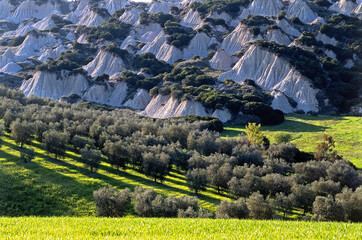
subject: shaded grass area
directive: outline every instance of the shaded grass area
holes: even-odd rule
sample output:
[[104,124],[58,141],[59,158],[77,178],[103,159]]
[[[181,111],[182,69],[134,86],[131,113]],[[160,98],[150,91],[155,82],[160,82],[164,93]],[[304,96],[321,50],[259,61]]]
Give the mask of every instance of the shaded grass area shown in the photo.
[[[336,142],[335,146],[338,153],[348,160],[355,164],[358,168],[362,168],[362,117],[342,116],[318,116],[296,115],[287,115],[284,123],[274,126],[262,126],[261,131],[274,143],[274,136],[280,133],[289,133],[292,137],[292,142],[296,144],[301,150],[311,153],[315,151],[317,143],[321,142],[324,133],[332,136]],[[235,137],[240,134],[244,134],[245,126],[226,126],[221,135],[224,137]]]
[[[177,196],[184,195],[193,195],[186,182],[184,173],[172,170],[163,183],[156,183],[151,179],[134,169],[129,168],[125,171],[118,171],[107,163],[103,162],[97,173],[91,173],[86,169],[80,161],[80,156],[72,151],[67,151],[64,159],[56,161],[42,149],[42,145],[38,142],[34,141],[31,146],[35,150],[36,154],[35,159],[30,163],[25,163],[20,159],[19,146],[7,135],[3,137],[3,145],[0,149],[0,215],[7,216],[39,215],[44,216],[94,216],[96,213],[93,198],[93,191],[110,184],[120,189],[129,188],[132,190],[137,186],[148,187],[154,188],[156,192],[166,196],[171,195]],[[216,206],[227,196],[222,194],[218,194],[216,190],[210,188],[198,195],[200,202],[200,206],[212,211],[216,211]],[[128,215],[134,214],[133,210],[129,209]]]
[[99,218],[89,217],[81,218],[59,217],[44,218],[30,217],[22,217],[18,218],[0,218],[0,239],[34,239],[77,239],[360,239],[362,224],[321,222],[272,221],[250,220],[200,219],[165,219],[143,218]]

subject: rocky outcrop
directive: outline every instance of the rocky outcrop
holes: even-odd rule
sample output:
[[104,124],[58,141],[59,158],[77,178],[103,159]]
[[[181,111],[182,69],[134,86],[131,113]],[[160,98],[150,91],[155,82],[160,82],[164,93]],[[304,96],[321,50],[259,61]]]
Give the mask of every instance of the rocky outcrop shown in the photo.
[[203,32],[199,33],[197,33],[194,38],[190,41],[190,43],[183,51],[183,58],[186,59],[192,58],[192,57],[196,55],[202,57],[206,57],[208,52],[208,48],[210,40],[210,38]]
[[116,11],[126,7],[130,3],[126,0],[109,0],[100,6],[106,9],[111,15]]
[[162,12],[166,14],[170,12],[170,8],[171,8],[173,4],[171,2],[163,1],[152,1],[152,2],[148,11],[148,13],[155,13]]
[[12,14],[11,19],[13,21],[17,23],[19,23],[23,20],[25,19],[32,18],[42,19],[53,14],[61,14],[60,6],[55,2],[57,1],[48,1],[44,3],[40,3],[36,1],[28,0],[27,1],[23,1],[15,10]]
[[38,33],[34,34],[29,34],[25,39],[22,44],[18,47],[15,53],[16,56],[19,56],[24,58],[25,60],[27,57],[34,56],[39,56],[43,53],[39,50],[46,48],[45,47],[55,46],[59,44],[59,41],[55,39],[55,38],[52,34],[44,33]]
[[38,58],[39,61],[44,62],[48,59],[51,58],[55,60],[56,59],[60,56],[61,53],[67,50],[67,48],[62,45],[54,49],[50,48],[48,49],[40,56]]
[[3,55],[0,55],[0,68],[2,68],[8,64],[9,63],[15,61],[16,57],[13,52],[9,49],[7,49]]
[[287,10],[286,15],[287,18],[298,17],[302,22],[306,23],[310,23],[314,21],[318,16],[308,5],[304,0],[294,0],[289,6]]
[[272,95],[274,98],[272,101],[271,107],[274,109],[279,110],[285,113],[290,113],[294,112],[294,108],[290,105],[288,98],[282,92],[278,91],[274,91],[273,90]]
[[202,23],[202,19],[200,17],[199,13],[197,11],[189,10],[185,16],[183,18],[180,23],[183,26],[193,28],[201,24]]
[[144,11],[141,9],[136,7],[132,7],[127,9],[126,9],[124,13],[119,17],[119,20],[125,23],[132,24],[130,25],[135,25],[139,19],[140,18],[140,14]]
[[267,40],[270,41],[274,41],[280,44],[288,45],[290,44],[292,40],[285,34],[279,29],[269,29],[271,30],[267,30],[266,37]]
[[230,112],[228,111],[230,110],[221,109],[217,109],[213,112],[212,117],[218,118],[221,122],[223,122],[224,123],[229,121],[230,119],[231,121],[232,116]]
[[147,106],[144,111],[140,112],[140,114],[146,116],[154,118],[159,118],[163,119],[164,118],[184,116],[188,115],[207,116],[213,116],[219,118],[223,122],[229,121],[231,118],[231,113],[227,110],[222,110],[216,109],[212,114],[208,114],[206,110],[203,105],[199,102],[191,100],[181,101],[175,99],[170,96],[161,95],[157,95],[157,96],[153,98]]
[[283,20],[277,20],[276,22],[278,27],[279,27],[287,34],[295,37],[299,37],[301,36],[301,32],[300,32],[289,23],[286,19],[281,19]]
[[165,118],[181,116],[185,116],[191,114],[201,116],[207,116],[205,109],[199,102],[193,101],[186,101],[180,102],[176,99],[175,99],[170,96],[160,95],[154,97],[144,110],[139,114],[154,118]]
[[84,25],[89,27],[92,26],[97,26],[106,22],[109,17],[103,16],[102,16],[94,11],[92,11],[88,14],[85,14],[78,22],[77,24],[80,25]]
[[284,6],[279,0],[254,0],[250,5],[248,8],[244,9],[241,15],[241,18],[245,18],[249,15],[253,15],[270,16],[277,16],[281,10]]
[[319,32],[316,36],[316,40],[319,41],[323,42],[325,44],[329,44],[335,46],[339,43],[338,42],[335,38],[331,38],[324,34]]
[[0,14],[0,18],[3,19],[9,19],[11,16],[11,11],[14,7],[14,6],[10,4],[8,0],[0,0],[0,10],[1,8]]
[[312,111],[318,111],[318,102],[315,95],[320,91],[312,87],[311,81],[299,72],[286,61],[274,54],[254,45],[251,45],[240,59],[230,71],[220,75],[219,80],[231,79],[237,82],[242,82],[246,79],[250,79],[255,80],[256,83],[264,89],[271,91],[275,89],[285,94],[297,102],[297,109],[307,112]]
[[45,97],[54,99],[58,100],[63,96],[68,96],[74,94],[82,95],[84,91],[89,88],[89,83],[85,75],[79,74],[72,74],[71,72],[62,70],[59,74],[41,71],[37,71],[31,79],[24,81],[20,89],[20,90],[24,92],[25,96],[29,96],[34,95],[40,97]]
[[108,101],[107,104],[116,107],[120,107],[124,101],[127,95],[127,92],[128,88],[126,82],[119,82],[121,83],[116,83]]
[[34,24],[33,25],[34,28],[40,30],[50,30],[55,24],[49,15],[48,17],[46,17]]
[[13,62],[9,62],[11,63],[7,63],[4,67],[0,69],[0,73],[3,72],[3,73],[14,74],[18,73],[22,68],[17,64]]
[[84,101],[92,102],[102,104],[108,104],[111,94],[111,88],[109,84],[105,82],[103,83],[98,83],[93,85],[84,93],[83,98]]
[[162,30],[160,24],[156,23],[151,23],[146,25],[140,24],[138,24],[135,29],[135,37],[142,42],[149,42],[153,41]]
[[174,46],[169,44],[166,42],[164,42],[157,53],[156,56],[157,59],[162,60],[170,64],[172,64],[176,62],[178,60],[183,59],[183,54],[181,50]]
[[124,63],[121,57],[120,57],[115,54],[102,50],[100,50],[94,60],[89,63],[85,66],[82,68],[86,71],[93,77],[97,76],[103,73],[107,74],[111,76],[122,71],[126,70],[125,64]]
[[249,30],[247,26],[241,23],[239,23],[239,24],[223,41],[221,45],[221,49],[223,49],[230,55],[240,51],[245,44],[251,41],[254,41],[258,39],[262,39],[260,35],[256,36],[253,35]]
[[149,92],[144,89],[139,89],[132,99],[127,100],[124,104],[123,106],[131,108],[137,110],[141,110],[145,109],[150,102],[152,98],[151,97],[149,94]]
[[217,51],[213,57],[210,61],[210,66],[214,69],[222,71],[227,71],[231,69],[234,62],[232,57],[228,54],[222,49],[221,50],[217,50]]
[[353,14],[354,9],[356,9],[358,5],[353,1],[351,0],[339,0],[331,6],[330,5],[329,10],[334,11],[345,14],[346,15],[350,15],[352,12]]
[[64,17],[64,19],[69,21],[73,23],[74,24],[78,22],[79,20],[78,16],[75,16],[77,15],[73,12],[70,12],[69,14]]

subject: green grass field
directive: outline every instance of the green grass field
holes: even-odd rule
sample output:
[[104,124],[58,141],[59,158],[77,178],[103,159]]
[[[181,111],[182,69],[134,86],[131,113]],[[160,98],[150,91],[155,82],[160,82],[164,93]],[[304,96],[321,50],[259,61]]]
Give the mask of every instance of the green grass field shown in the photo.
[[177,219],[133,218],[97,218],[91,217],[83,218],[55,217],[49,218],[22,217],[18,218],[0,218],[0,239],[339,239],[361,239],[362,224],[319,222],[271,221],[249,220]]
[[[362,118],[360,117],[343,116],[339,117],[333,116],[318,116],[296,115],[287,115],[284,123],[274,126],[262,126],[261,130],[273,143],[273,137],[279,133],[288,133],[292,135],[293,139],[291,142],[295,143],[301,150],[312,153],[315,151],[317,143],[322,141],[322,137],[324,133],[332,136],[336,142],[336,149],[338,153],[348,160],[355,164],[358,168],[362,168]],[[222,134],[223,137],[234,137],[244,133],[245,126],[226,126]]]

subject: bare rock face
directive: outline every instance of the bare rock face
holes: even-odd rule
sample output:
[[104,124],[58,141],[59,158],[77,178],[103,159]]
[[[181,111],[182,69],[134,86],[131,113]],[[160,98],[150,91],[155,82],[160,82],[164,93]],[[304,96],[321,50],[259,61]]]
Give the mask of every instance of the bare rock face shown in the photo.
[[217,50],[217,51],[213,57],[210,61],[210,66],[215,69],[218,70],[223,71],[227,71],[231,70],[233,63],[234,63],[233,58],[222,49],[221,50]]
[[14,6],[10,4],[8,0],[0,0],[0,10],[1,8],[0,14],[0,18],[3,19],[9,19],[11,16],[11,11],[14,7]]
[[361,3],[353,10],[353,14],[355,15],[360,19],[362,19],[362,3]]
[[218,118],[224,122],[231,120],[231,113],[227,110],[215,110],[212,114],[208,114],[206,110],[203,105],[199,102],[190,100],[182,101],[181,102],[169,96],[162,95],[158,95],[152,99],[147,106],[144,111],[140,112],[140,114],[146,116],[154,118],[159,118],[163,119],[164,118],[184,116],[188,115],[207,116],[213,116]]
[[276,22],[278,27],[280,27],[285,33],[295,37],[299,37],[301,36],[301,32],[300,32],[291,25],[286,19],[281,19],[283,20],[277,20]]
[[9,63],[15,61],[16,57],[13,52],[9,49],[7,49],[3,55],[0,55],[0,68],[2,68],[8,64]]
[[143,112],[140,113],[143,115],[155,118],[164,118],[181,116],[185,116],[191,114],[201,116],[207,116],[206,112],[203,106],[199,102],[191,101],[184,101],[180,103],[179,101],[175,99],[170,96],[159,95],[154,97]]
[[61,14],[60,7],[56,2],[48,1],[44,3],[40,3],[35,1],[29,0],[25,1],[23,1],[14,11],[11,15],[10,19],[15,22],[18,23],[25,19],[32,18],[42,19],[53,14]]
[[0,73],[4,72],[2,73],[14,74],[18,73],[22,68],[17,64],[13,62],[9,62],[11,63],[7,63],[4,67],[0,69]]
[[251,41],[253,41],[263,38],[259,35],[255,37],[244,24],[240,23],[239,24],[223,41],[221,45],[221,49],[223,49],[230,55],[240,51],[245,44]]
[[24,92],[25,96],[29,96],[34,95],[39,97],[43,97],[50,98],[58,100],[63,96],[68,96],[74,94],[82,95],[85,90],[89,88],[89,83],[87,79],[84,75],[80,74],[73,74],[68,71],[61,71],[59,76],[55,73],[44,72],[42,71],[37,71],[31,79],[24,81],[20,89],[20,90]]
[[144,89],[138,89],[137,93],[135,94],[133,98],[126,101],[123,105],[123,106],[131,108],[137,110],[141,110],[145,109],[150,102],[152,98],[151,97],[149,94],[149,92]]
[[196,55],[202,57],[206,57],[208,52],[208,46],[211,39],[208,37],[206,33],[202,32],[201,33],[197,33],[193,39],[190,42],[189,46],[184,49],[183,52],[183,59],[187,59],[191,58]]
[[105,83],[99,84],[95,84],[92,86],[84,93],[83,98],[85,101],[97,103],[102,104],[108,104],[111,94],[111,86],[107,83],[103,82]]
[[328,37],[328,36],[324,34],[319,32],[316,36],[316,40],[318,41],[322,41],[325,44],[329,44],[335,46],[339,43],[338,42],[336,39]]
[[74,12],[70,12],[69,14],[64,17],[64,19],[69,21],[73,23],[74,24],[78,22],[79,20],[79,19],[75,14]]
[[180,24],[183,26],[193,28],[201,24],[202,22],[202,20],[198,12],[190,9],[181,21]]
[[281,2],[282,1],[276,0],[271,1],[269,0],[254,0],[250,5],[248,8],[244,9],[241,15],[241,18],[245,18],[249,15],[253,15],[270,16],[277,16],[281,10],[284,6]]
[[286,13],[286,17],[289,18],[294,17],[298,17],[302,22],[306,23],[310,23],[314,21],[318,16],[308,5],[304,0],[294,0],[289,6],[287,11]]
[[108,18],[103,16],[102,16],[94,11],[92,11],[88,14],[84,14],[84,16],[79,20],[77,24],[80,25],[84,25],[88,27],[93,26],[97,26],[106,22]]
[[115,107],[120,107],[125,99],[127,95],[127,92],[128,88],[126,83],[125,82],[122,82],[115,84],[114,89],[111,94],[109,99],[108,104]]
[[290,113],[294,112],[294,108],[290,105],[289,101],[286,96],[282,92],[278,91],[274,91],[273,90],[272,95],[274,98],[272,102],[272,103],[271,107],[274,109],[280,110],[285,113]]
[[140,18],[140,14],[144,11],[142,9],[135,7],[130,8],[126,9],[124,13],[120,16],[119,20],[125,23],[132,24],[130,25],[135,25],[139,19]]
[[109,0],[104,3],[101,7],[105,8],[111,14],[112,14],[116,11],[126,7],[130,3],[126,0]]
[[102,50],[100,50],[94,60],[89,63],[85,66],[82,68],[86,71],[93,77],[97,76],[103,73],[107,74],[111,76],[122,71],[126,70],[125,64],[121,58],[115,54]]
[[290,44],[292,40],[285,34],[279,29],[270,29],[272,30],[268,30],[266,34],[266,38],[268,41],[272,41],[276,42],[280,44],[288,45]]
[[173,4],[171,2],[161,1],[153,1],[150,6],[148,13],[155,13],[162,12],[166,14],[170,12],[170,8],[171,8]]
[[297,109],[307,112],[312,111],[318,112],[318,103],[316,96],[319,90],[313,88],[310,80],[302,75],[286,61],[272,53],[253,45],[251,45],[240,59],[230,71],[220,75],[219,80],[231,79],[237,82],[241,82],[247,79],[255,80],[256,83],[264,89],[271,91],[275,89],[285,94],[295,100],[298,104]]
[[55,27],[55,23],[52,21],[50,16],[46,17],[34,24],[33,25],[34,28],[40,30],[50,30],[54,25]]
[[38,56],[42,54],[41,50],[45,47],[55,46],[60,43],[58,42],[52,34],[44,33],[39,33],[35,34],[29,34],[25,39],[22,44],[18,47],[15,53],[16,56],[22,57],[26,59],[27,57],[34,56]]
[[356,9],[358,5],[354,1],[350,0],[339,0],[331,6],[329,7],[329,11],[330,10],[345,14],[346,15],[351,15],[355,9]]

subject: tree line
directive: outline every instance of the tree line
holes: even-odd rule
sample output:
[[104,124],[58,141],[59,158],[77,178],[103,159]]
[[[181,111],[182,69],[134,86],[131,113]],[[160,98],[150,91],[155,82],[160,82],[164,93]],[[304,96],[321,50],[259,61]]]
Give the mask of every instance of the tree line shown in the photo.
[[[272,218],[276,208],[286,219],[293,210],[300,210],[306,219],[312,216],[315,220],[361,221],[362,212],[360,208],[362,199],[361,183],[362,179],[361,173],[349,162],[345,160],[334,151],[334,142],[332,137],[326,136],[318,146],[314,155],[300,151],[294,144],[288,142],[290,138],[284,135],[279,137],[281,144],[271,143],[260,131],[260,125],[251,124],[246,128],[247,136],[223,139],[215,129],[222,130],[221,123],[215,119],[190,116],[185,118],[159,119],[144,118],[127,109],[112,109],[102,106],[83,104],[73,105],[48,99],[33,97],[27,98],[20,92],[0,87],[0,118],[3,122],[0,132],[7,131],[20,147],[21,157],[26,162],[31,161],[35,154],[31,147],[31,141],[37,140],[55,161],[60,161],[65,155],[66,151],[71,149],[80,154],[80,159],[91,172],[96,172],[102,161],[108,162],[121,173],[129,168],[135,169],[157,182],[162,183],[173,168],[185,173],[188,185],[197,195],[209,188],[215,188],[219,193],[223,192],[236,201],[222,201],[216,216],[233,217],[243,216],[257,218],[249,205],[254,201],[268,209],[263,218]],[[197,216],[199,209],[194,207],[191,216]],[[173,211],[172,217],[179,216]],[[156,200],[151,197],[148,203]]]

